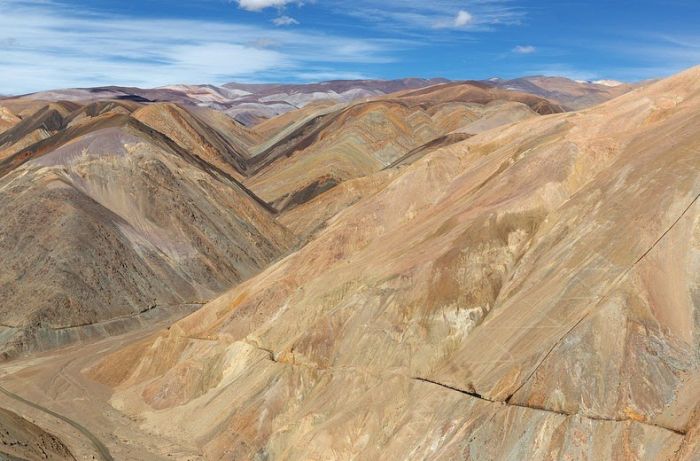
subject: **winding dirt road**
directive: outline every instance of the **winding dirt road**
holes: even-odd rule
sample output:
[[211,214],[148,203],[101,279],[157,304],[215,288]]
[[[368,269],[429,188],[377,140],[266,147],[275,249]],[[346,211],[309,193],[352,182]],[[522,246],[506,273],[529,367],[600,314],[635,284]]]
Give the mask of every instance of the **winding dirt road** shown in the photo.
[[200,306],[191,305],[134,331],[124,334],[23,357],[4,363],[0,367],[0,406],[19,414],[59,438],[71,451],[76,459],[112,461],[116,460],[197,460],[202,458],[197,449],[179,440],[141,431],[137,422],[114,408],[110,402],[112,389],[92,381],[82,372],[98,362],[106,355],[130,343],[145,338]]
[[73,427],[86,437],[100,454],[104,461],[113,461],[114,459],[109,450],[95,435],[82,425],[69,418],[40,405],[25,399],[15,393],[8,390],[0,385],[0,392],[15,400],[39,410],[49,415],[59,419],[65,422]]

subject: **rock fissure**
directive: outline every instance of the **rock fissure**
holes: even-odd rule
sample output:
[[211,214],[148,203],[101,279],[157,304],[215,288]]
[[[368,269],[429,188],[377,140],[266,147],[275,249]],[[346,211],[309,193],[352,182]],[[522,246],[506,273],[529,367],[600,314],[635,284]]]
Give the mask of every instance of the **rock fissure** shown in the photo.
[[[550,355],[568,336],[584,320],[590,316],[594,309],[602,303],[619,283],[624,280],[627,276],[634,268],[638,264],[650,253],[677,224],[700,198],[698,193],[690,203],[674,221],[634,263],[617,277],[608,290],[598,301],[594,306],[590,309],[563,335],[557,340],[528,375],[526,379],[510,394],[506,401],[509,402],[514,395],[527,384]],[[668,429],[678,433],[682,433],[672,429]]]
[[425,378],[417,377],[411,379],[439,386],[445,389],[457,392],[470,397],[479,399],[487,402],[499,404],[506,406],[518,407],[558,414],[567,417],[579,417],[594,421],[614,422],[619,423],[634,422],[644,425],[666,430],[682,436],[686,436],[686,431],[681,430],[649,422],[628,418],[622,418],[606,417],[587,414],[577,412],[573,413],[553,409],[540,406],[535,406],[516,403],[511,403],[508,398],[505,401],[489,399],[475,392],[465,390],[449,385]]
[[[576,412],[569,412],[548,408],[541,406],[528,405],[511,402],[512,395],[504,400],[491,399],[473,390],[468,390],[459,388],[452,385],[442,383],[428,378],[416,376],[409,376],[401,373],[379,372],[372,370],[372,374],[380,376],[388,374],[392,376],[399,376],[411,380],[434,385],[450,391],[457,392],[468,397],[478,399],[485,402],[504,406],[517,407],[557,414],[566,417],[578,417],[593,421],[620,423],[637,423],[643,425],[665,430],[681,436],[685,436],[687,431],[669,427],[655,423],[628,418],[623,418],[607,417]],[[365,371],[371,371],[365,368],[357,367],[321,367],[306,363],[304,364],[291,362],[278,359],[278,355],[272,350],[255,344],[246,340],[247,344],[270,355],[269,360],[275,363],[296,367],[301,367],[308,368],[320,371],[349,371],[361,369]]]

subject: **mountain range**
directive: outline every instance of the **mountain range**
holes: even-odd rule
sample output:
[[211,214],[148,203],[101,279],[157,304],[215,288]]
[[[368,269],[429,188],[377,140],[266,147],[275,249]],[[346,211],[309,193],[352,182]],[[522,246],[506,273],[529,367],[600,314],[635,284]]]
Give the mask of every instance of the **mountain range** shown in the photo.
[[[246,126],[254,125],[264,120],[313,104],[346,103],[402,91],[449,83],[448,79],[436,78],[431,79],[408,78],[396,80],[342,80],[322,82],[313,84],[259,84],[231,83],[220,86],[210,85],[173,85],[152,89],[144,89],[118,86],[45,91],[26,95],[19,98],[28,101],[74,101],[84,103],[108,99],[127,100],[145,103],[154,102],[172,102],[185,105],[209,107],[225,113]],[[622,84],[611,86],[604,81],[598,83],[572,80],[559,77],[533,76],[510,80],[496,78],[472,83],[525,92],[546,98],[572,109],[578,109],[599,103],[628,91],[634,85]]]
[[0,305],[0,453],[20,459],[314,459],[668,459],[687,461],[700,458],[700,314],[700,155],[700,66],[666,79],[633,84],[582,82],[555,77],[461,81],[409,79],[386,81],[337,81],[305,85],[252,84],[176,85],[154,89],[111,87],[51,91],[0,99]]

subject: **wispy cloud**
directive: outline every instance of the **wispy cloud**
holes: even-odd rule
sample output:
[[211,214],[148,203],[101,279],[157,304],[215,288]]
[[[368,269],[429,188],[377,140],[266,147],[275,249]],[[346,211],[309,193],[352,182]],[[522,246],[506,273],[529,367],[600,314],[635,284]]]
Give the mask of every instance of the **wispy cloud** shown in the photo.
[[648,33],[642,34],[637,31],[626,33],[624,38],[617,37],[590,39],[587,43],[587,47],[611,57],[613,62],[606,66],[605,75],[598,78],[612,78],[624,81],[664,77],[700,64],[700,34],[675,34]]
[[531,45],[518,45],[513,48],[512,51],[517,54],[531,54],[536,52],[536,47],[535,47]]
[[0,0],[0,94],[15,94],[60,87],[80,87],[112,84],[150,87],[176,83],[223,83],[233,80],[252,80],[293,79],[332,68],[341,71],[347,65],[391,62],[393,50],[402,45],[398,41],[349,37],[313,32],[295,32],[258,26],[208,21],[177,19],[142,19],[102,14],[86,11],[79,14],[59,4],[48,1],[28,2],[17,0]]
[[371,77],[365,74],[358,72],[340,72],[329,69],[330,70],[322,70],[311,72],[303,72],[299,74],[299,77],[304,80],[311,81],[346,80],[370,79]]
[[297,3],[292,0],[238,0],[239,8],[250,11],[261,11],[267,8],[275,7],[277,8],[281,8],[290,3]]
[[280,26],[284,26],[295,25],[299,24],[299,21],[291,17],[287,16],[279,16],[281,17],[274,18],[272,21],[275,25]]

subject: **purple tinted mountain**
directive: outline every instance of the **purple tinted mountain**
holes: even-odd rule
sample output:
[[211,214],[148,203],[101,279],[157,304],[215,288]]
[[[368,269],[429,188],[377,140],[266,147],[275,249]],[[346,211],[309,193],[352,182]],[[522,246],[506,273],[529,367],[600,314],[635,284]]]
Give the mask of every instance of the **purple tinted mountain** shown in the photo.
[[[206,301],[224,289],[252,275],[294,246],[294,235],[275,222],[271,210],[217,164],[229,160],[227,146],[214,129],[201,124],[189,129],[193,136],[208,136],[209,143],[222,149],[220,157],[207,158],[206,151],[192,153],[179,146],[192,143],[183,135],[174,141],[128,114],[134,105],[110,102],[91,104],[66,115],[48,105],[0,136],[10,151],[0,162],[0,215],[8,218],[0,221],[0,253],[4,268],[0,274],[0,314],[2,351],[11,354],[27,350],[50,347],[87,336],[107,334],[138,323],[141,315],[153,309]],[[169,107],[149,106],[149,111],[162,111],[164,119],[170,121]],[[196,138],[205,147],[206,138]],[[194,116],[185,121],[196,122]]]
[[[22,100],[54,101],[63,100],[84,103],[100,100],[110,99],[140,102],[173,102],[181,104],[211,107],[226,113],[233,118],[247,125],[253,125],[261,121],[305,106],[318,101],[329,101],[346,103],[359,99],[382,95],[402,90],[419,88],[446,81],[442,79],[402,79],[400,80],[361,80],[331,81],[314,84],[246,84],[232,83],[221,86],[207,85],[175,85],[152,89],[113,86],[105,87],[45,91],[22,96]],[[5,105],[0,98],[0,106]]]
[[498,87],[507,89],[534,94],[558,103],[571,109],[578,110],[598,104],[631,91],[636,85],[607,80],[595,81],[579,81],[561,77],[531,76],[509,80],[493,79],[486,81]]

